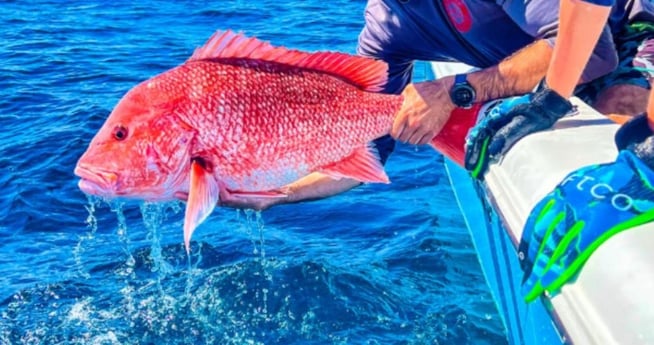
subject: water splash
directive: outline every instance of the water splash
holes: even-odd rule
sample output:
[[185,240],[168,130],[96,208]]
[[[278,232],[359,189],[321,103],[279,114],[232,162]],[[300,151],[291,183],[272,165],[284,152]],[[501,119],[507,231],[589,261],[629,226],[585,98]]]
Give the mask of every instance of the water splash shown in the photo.
[[151,268],[153,272],[157,272],[159,280],[173,271],[172,267],[166,262],[162,256],[161,235],[160,230],[166,218],[166,211],[169,205],[158,203],[146,203],[141,204],[140,209],[142,216],[144,225],[147,230],[147,238],[150,242],[150,258],[153,263]]
[[110,201],[109,203],[111,211],[116,215],[118,223],[116,230],[121,247],[126,257],[124,266],[116,272],[119,275],[126,277],[133,276],[134,272],[135,260],[131,250],[130,240],[128,234],[128,230],[127,221],[124,212],[123,213],[124,202],[120,201]]
[[[240,230],[248,234],[248,236],[251,240],[253,247],[253,255],[259,255],[263,260],[265,257],[265,241],[264,234],[265,226],[261,215],[261,211],[258,211],[250,209],[246,209],[242,211],[238,209],[237,214],[237,221],[239,221],[240,226]],[[258,236],[255,236],[253,229],[256,229]],[[241,212],[243,213],[243,217],[241,217]]]
[[87,241],[91,241],[95,238],[95,234],[97,230],[97,219],[95,215],[96,207],[101,201],[99,198],[93,196],[87,195],[88,204],[84,206],[88,213],[88,215],[85,222],[90,230],[89,232],[83,235],[79,236],[77,244],[74,247],[72,252],[77,273],[84,278],[89,279],[90,277],[89,273],[85,271],[82,259],[85,250],[83,245]]

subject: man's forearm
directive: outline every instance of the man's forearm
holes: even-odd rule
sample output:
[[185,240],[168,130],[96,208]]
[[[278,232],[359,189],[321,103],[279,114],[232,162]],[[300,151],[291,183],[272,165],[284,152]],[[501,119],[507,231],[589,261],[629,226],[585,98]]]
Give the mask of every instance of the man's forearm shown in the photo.
[[281,203],[289,203],[312,200],[320,199],[335,195],[349,190],[361,184],[361,182],[352,179],[344,178],[337,180],[327,175],[320,173],[312,173],[286,186],[283,190],[289,197],[281,199]]
[[481,102],[485,102],[489,100],[523,94],[532,91],[537,84],[543,79],[546,74],[550,60],[552,55],[553,49],[545,40],[539,40],[522,49],[505,59],[497,65],[478,71],[472,73],[468,76],[468,80],[477,92],[477,101]]
[[[234,208],[247,209],[264,210],[276,205],[321,199],[344,192],[357,186],[362,183],[355,180],[344,178],[338,180],[321,173],[316,172],[306,176],[279,189],[285,196],[281,197],[277,196],[267,197],[240,195],[234,196],[229,193],[222,193],[219,205]],[[186,197],[179,197],[184,200]]]

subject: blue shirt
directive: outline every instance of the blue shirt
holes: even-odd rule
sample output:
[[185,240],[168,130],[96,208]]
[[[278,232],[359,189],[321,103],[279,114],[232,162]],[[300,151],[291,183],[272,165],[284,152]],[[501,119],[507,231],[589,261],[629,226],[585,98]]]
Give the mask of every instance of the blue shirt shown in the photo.
[[[504,1],[472,0],[369,0],[365,13],[365,26],[359,37],[358,52],[363,55],[383,59],[389,63],[389,83],[386,92],[399,93],[409,81],[414,60],[437,61],[456,61],[483,68],[495,65],[515,52],[538,39],[545,39],[553,45],[557,33],[559,0]],[[612,10],[608,25],[603,32],[583,75],[584,80],[592,80],[613,70],[617,63],[617,54],[611,33],[620,31],[629,20],[636,19],[654,21],[654,4],[646,0],[618,0]],[[611,5],[611,0],[592,0],[588,2]]]
[[[553,46],[557,32],[559,0],[496,0],[369,0],[365,12],[365,26],[359,37],[358,54],[385,60],[389,66],[389,78],[384,92],[399,94],[411,80],[413,60],[436,61],[456,61],[483,68],[495,65],[520,49],[539,39],[545,39]],[[631,20],[646,20],[654,22],[654,4],[646,0],[617,0],[606,26],[583,74],[583,79],[589,81],[611,72],[619,62],[612,34],[618,32]],[[375,141],[382,161],[385,162],[395,143],[388,135]],[[591,0],[593,4],[610,5],[615,1]]]

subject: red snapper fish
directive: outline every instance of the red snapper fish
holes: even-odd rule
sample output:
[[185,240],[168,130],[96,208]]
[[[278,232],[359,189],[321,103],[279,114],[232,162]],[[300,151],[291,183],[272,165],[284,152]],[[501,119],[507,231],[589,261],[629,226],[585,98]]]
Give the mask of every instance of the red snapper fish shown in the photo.
[[78,162],[74,173],[81,178],[78,186],[83,192],[108,198],[125,198],[150,201],[171,201],[187,195],[184,223],[184,244],[188,253],[192,233],[213,211],[221,195],[252,197],[284,197],[281,187],[312,172],[320,172],[337,179],[345,177],[364,182],[390,183],[375,150],[369,142],[390,132],[394,116],[402,104],[402,96],[378,93],[387,80],[387,65],[381,61],[334,52],[310,53],[273,46],[266,42],[229,31],[218,31],[183,64],[142,82],[127,92],[115,107]]

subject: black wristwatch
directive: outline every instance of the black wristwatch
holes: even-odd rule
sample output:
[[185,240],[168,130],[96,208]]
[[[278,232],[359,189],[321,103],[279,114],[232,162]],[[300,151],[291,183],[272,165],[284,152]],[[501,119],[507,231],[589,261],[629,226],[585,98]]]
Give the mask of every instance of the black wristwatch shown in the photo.
[[474,102],[476,98],[476,92],[474,88],[468,83],[466,74],[456,74],[454,83],[450,91],[450,97],[453,103],[457,106],[466,109],[471,107]]

